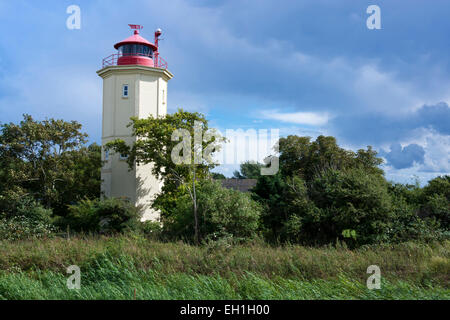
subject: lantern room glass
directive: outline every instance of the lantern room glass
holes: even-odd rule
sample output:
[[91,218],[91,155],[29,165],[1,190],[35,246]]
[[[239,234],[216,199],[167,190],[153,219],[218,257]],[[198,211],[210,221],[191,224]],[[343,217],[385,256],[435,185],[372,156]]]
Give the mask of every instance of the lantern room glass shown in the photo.
[[124,56],[131,56],[135,55],[140,56],[147,56],[150,58],[154,57],[153,56],[153,50],[149,47],[144,45],[138,44],[127,44],[120,46],[118,49],[119,55]]

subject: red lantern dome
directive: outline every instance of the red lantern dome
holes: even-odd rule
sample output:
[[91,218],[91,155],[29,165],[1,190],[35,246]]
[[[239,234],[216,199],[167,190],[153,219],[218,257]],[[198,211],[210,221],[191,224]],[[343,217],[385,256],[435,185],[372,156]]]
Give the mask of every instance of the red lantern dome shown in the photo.
[[159,28],[155,33],[155,44],[151,43],[143,37],[139,35],[139,30],[143,28],[141,25],[130,25],[130,29],[134,29],[134,34],[120,42],[115,44],[114,47],[119,52],[103,59],[103,67],[111,65],[139,65],[162,68],[167,68],[167,63],[159,56],[158,47],[158,38],[161,34],[161,30]]

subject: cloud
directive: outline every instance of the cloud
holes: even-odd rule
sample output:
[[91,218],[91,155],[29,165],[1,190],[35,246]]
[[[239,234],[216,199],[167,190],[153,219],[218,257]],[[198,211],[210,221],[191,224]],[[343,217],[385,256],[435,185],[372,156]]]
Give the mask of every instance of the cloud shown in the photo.
[[434,132],[429,132],[425,139],[425,163],[419,169],[420,172],[432,172],[440,174],[450,174],[450,135],[440,135]]
[[427,127],[431,127],[439,133],[446,134],[450,134],[450,108],[448,104],[444,102],[441,102],[435,105],[425,105],[421,108],[415,113],[415,119],[414,119],[418,126]]
[[331,122],[332,132],[345,140],[358,144],[371,144],[378,145],[388,143],[395,141],[398,142],[407,139],[419,139],[423,134],[423,129],[428,129],[440,134],[446,135],[450,134],[450,106],[445,102],[441,102],[433,105],[424,105],[418,109],[399,115],[394,115],[383,113],[366,112],[363,114],[351,114],[339,115],[333,118]]
[[387,164],[392,166],[397,169],[402,169],[412,167],[415,163],[422,164],[424,163],[424,158],[425,152],[424,148],[416,144],[410,144],[402,148],[402,147],[399,143],[391,144],[390,152],[380,152],[380,155],[385,157],[388,161]]
[[[420,149],[409,145],[419,145],[425,152],[423,163],[416,163],[407,169],[434,172],[448,169],[449,155],[449,137],[450,65],[448,61],[448,43],[444,41],[449,24],[443,13],[449,10],[450,4],[405,6],[394,2],[384,3],[385,31],[370,32],[365,26],[366,15],[364,6],[355,6],[353,1],[334,2],[327,0],[293,2],[282,6],[272,0],[261,0],[256,2],[195,0],[162,2],[157,6],[146,0],[137,1],[132,7],[126,2],[111,3],[98,0],[79,0],[82,13],[82,30],[70,31],[65,26],[67,4],[29,3],[0,4],[0,22],[3,41],[0,45],[0,109],[3,121],[16,121],[24,111],[38,117],[60,117],[77,120],[87,125],[88,133],[96,138],[100,137],[101,109],[101,80],[95,73],[103,57],[113,52],[112,45],[130,34],[126,23],[144,23],[143,36],[152,41],[152,30],[160,26],[164,33],[160,51],[175,76],[169,83],[168,101],[170,112],[180,107],[190,111],[202,111],[217,126],[226,128],[288,124],[279,132],[314,135],[304,130],[319,131],[336,136],[341,143],[350,146],[370,144],[388,149],[391,144],[406,146],[399,153],[400,160],[394,157],[395,151],[389,157],[399,167],[419,159]],[[14,32],[8,32],[10,24],[14,24]],[[264,119],[263,123],[254,123],[255,119]],[[27,41],[16,41],[26,35]]]
[[329,115],[326,113],[302,112],[286,113],[281,112],[277,110],[263,110],[262,113],[263,118],[267,119],[276,120],[283,122],[298,124],[306,125],[317,126],[325,125],[329,119]]

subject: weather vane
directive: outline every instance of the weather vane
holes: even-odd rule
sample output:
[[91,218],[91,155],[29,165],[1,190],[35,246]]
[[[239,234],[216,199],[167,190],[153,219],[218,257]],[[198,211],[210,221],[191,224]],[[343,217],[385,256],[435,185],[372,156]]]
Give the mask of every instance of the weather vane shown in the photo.
[[141,25],[137,25],[129,24],[130,28],[135,30],[139,30],[143,29],[143,26]]

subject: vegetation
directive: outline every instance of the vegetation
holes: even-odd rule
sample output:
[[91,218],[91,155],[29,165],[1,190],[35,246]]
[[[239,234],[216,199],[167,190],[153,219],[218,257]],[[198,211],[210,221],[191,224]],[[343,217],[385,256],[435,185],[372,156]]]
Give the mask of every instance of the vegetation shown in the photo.
[[260,176],[253,192],[254,199],[263,204],[265,210],[262,220],[262,229],[267,240],[272,241],[288,241],[306,244],[330,244],[338,239],[353,247],[365,244],[397,242],[412,240],[428,241],[433,240],[441,240],[449,237],[448,220],[450,216],[450,199],[448,195],[450,188],[450,176],[434,178],[425,188],[388,183],[382,170],[378,167],[382,161],[371,148],[354,152],[340,148],[333,137],[320,136],[313,142],[307,137],[288,136],[280,139],[280,172],[272,176]]
[[261,176],[260,171],[263,166],[262,164],[250,161],[245,161],[247,162],[243,162],[240,166],[240,171],[234,171],[233,176],[234,178],[241,179],[257,179]]
[[[256,237],[259,226],[259,220],[262,209],[259,204],[248,195],[235,190],[226,189],[221,187],[220,183],[210,180],[203,180],[198,183],[197,190],[198,211],[199,215],[199,240],[205,241],[214,240],[219,240],[240,241],[252,239]],[[159,202],[159,209],[163,212],[165,216],[163,228],[163,233],[171,238],[183,239],[193,241],[192,237],[194,230],[192,203],[187,191],[181,185],[173,198],[174,199],[170,206]]]
[[69,122],[53,119],[41,121],[37,121],[28,115],[24,115],[24,119],[18,124],[3,124],[0,128],[0,187],[0,212],[14,216],[19,207],[23,206],[24,197],[33,199],[46,209],[52,210],[53,214],[65,216],[68,204],[74,204],[84,198],[94,199],[100,196],[101,147],[95,144],[86,147],[86,134],[80,132],[81,125],[75,121]]
[[[138,140],[132,145],[127,145],[124,140],[118,139],[107,144],[105,148],[113,150],[128,157],[128,163],[131,169],[136,164],[153,164],[152,173],[164,182],[163,189],[154,202],[154,207],[160,209],[166,204],[172,205],[174,200],[172,194],[181,188],[187,192],[192,203],[192,208],[194,224],[194,241],[199,244],[200,236],[200,218],[198,214],[198,203],[196,189],[198,182],[210,176],[210,169],[216,167],[212,160],[213,153],[220,149],[220,143],[225,140],[215,130],[209,129],[207,120],[202,114],[185,112],[181,109],[176,113],[162,117],[150,117],[146,119],[131,118],[133,133]],[[161,219],[162,223],[173,218],[167,215],[171,210],[164,210]]]
[[100,201],[99,199],[91,200],[82,200],[76,205],[70,205],[68,209],[69,212],[65,219],[59,222],[60,225],[70,225],[72,230],[80,232],[87,231],[101,233],[114,233],[137,229],[139,223],[140,214],[139,209],[127,201],[113,198]]
[[[35,121],[29,114],[18,124],[2,124],[0,131],[0,298],[58,298],[103,299],[130,298],[132,288],[136,289],[136,298],[245,299],[288,299],[345,298],[370,299],[449,298],[450,200],[450,175],[437,177],[424,187],[387,182],[380,167],[382,161],[371,147],[353,152],[339,147],[335,138],[320,136],[314,141],[307,137],[290,136],[279,139],[280,169],[274,176],[260,175],[262,164],[247,162],[233,176],[238,179],[257,179],[256,187],[249,193],[226,189],[214,180],[226,177],[210,171],[216,166],[210,158],[225,139],[209,128],[207,119],[201,114],[179,111],[165,117],[132,120],[133,131],[138,140],[130,146],[117,139],[105,147],[128,156],[128,165],[153,163],[153,173],[163,180],[164,186],[152,206],[161,212],[161,222],[140,222],[140,209],[124,199],[100,198],[101,147],[95,144],[87,145],[79,123],[60,120]],[[73,264],[80,265],[84,281],[81,291],[69,291],[64,285],[66,267]],[[369,291],[365,286],[367,266],[377,264],[382,270],[382,290]]]
[[[424,244],[410,243],[387,245],[365,246],[352,250],[340,245],[317,248],[310,248],[294,245],[271,247],[261,243],[229,246],[194,246],[184,243],[164,243],[151,241],[140,237],[91,237],[13,242],[3,240],[0,247],[0,298],[18,299],[133,299],[135,287],[137,299],[363,299],[449,299],[450,242]],[[381,290],[368,290],[365,285],[368,275],[365,269],[372,264],[378,264],[383,272]],[[81,290],[68,290],[65,285],[68,276],[65,269],[70,264],[81,266]]]

